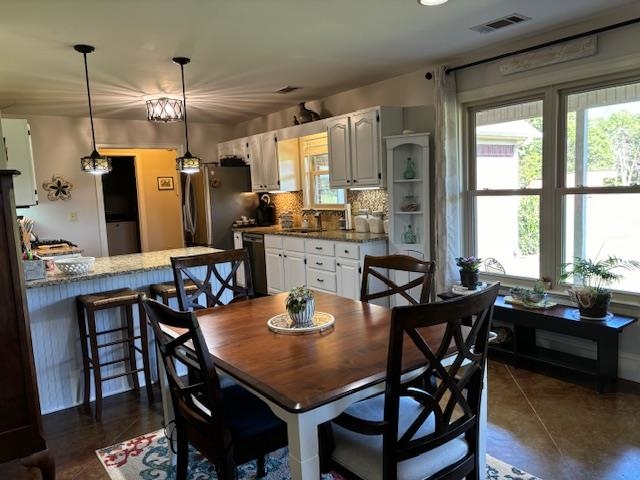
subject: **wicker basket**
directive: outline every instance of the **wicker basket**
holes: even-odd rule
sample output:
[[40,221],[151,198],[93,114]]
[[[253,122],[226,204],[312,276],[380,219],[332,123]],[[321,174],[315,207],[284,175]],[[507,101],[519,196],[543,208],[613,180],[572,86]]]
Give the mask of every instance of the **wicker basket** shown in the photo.
[[57,260],[55,262],[56,267],[63,273],[68,274],[82,274],[87,273],[93,270],[95,262],[95,257],[72,257],[74,258],[69,258]]

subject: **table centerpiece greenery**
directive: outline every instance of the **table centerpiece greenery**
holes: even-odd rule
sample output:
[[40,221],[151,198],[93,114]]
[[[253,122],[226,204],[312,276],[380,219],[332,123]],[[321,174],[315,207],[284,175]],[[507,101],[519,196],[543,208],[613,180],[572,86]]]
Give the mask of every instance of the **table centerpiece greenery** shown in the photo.
[[313,327],[313,318],[315,311],[315,299],[312,291],[306,287],[300,286],[290,290],[285,303],[287,311],[293,323],[293,327],[298,328]]

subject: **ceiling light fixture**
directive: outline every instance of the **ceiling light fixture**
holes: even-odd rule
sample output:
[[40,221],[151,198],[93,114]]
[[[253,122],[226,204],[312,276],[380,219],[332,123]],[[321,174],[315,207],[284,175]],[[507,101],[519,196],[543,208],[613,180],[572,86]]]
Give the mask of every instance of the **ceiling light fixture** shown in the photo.
[[184,76],[184,66],[190,62],[190,59],[185,57],[174,57],[172,60],[177,64],[179,64],[181,69],[182,89],[183,96],[184,116],[186,151],[184,156],[176,158],[176,169],[184,173],[191,174],[198,172],[200,168],[201,162],[200,158],[194,156],[190,153],[189,148],[188,132],[187,111]]
[[183,104],[182,100],[163,97],[146,100],[147,112],[147,117],[149,121],[162,122],[172,122],[182,120],[184,116]]
[[96,49],[92,46],[79,44],[72,47],[78,52],[83,54],[88,99],[93,151],[90,155],[81,158],[81,171],[98,175],[99,175],[111,172],[112,168],[112,163],[110,158],[101,155],[97,152],[95,138],[90,91],[89,82],[87,62],[87,54],[92,52]]
[[449,0],[418,0],[418,4],[425,6],[434,6],[443,4],[447,2]]

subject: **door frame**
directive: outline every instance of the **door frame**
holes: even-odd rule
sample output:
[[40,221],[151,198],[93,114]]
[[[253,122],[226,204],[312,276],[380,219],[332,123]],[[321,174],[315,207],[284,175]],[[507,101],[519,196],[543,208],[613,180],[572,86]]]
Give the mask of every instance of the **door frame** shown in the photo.
[[[100,256],[104,257],[109,256],[108,243],[102,184],[102,175],[95,175],[95,189],[97,213],[98,229]],[[182,144],[178,145],[172,144],[157,144],[135,145],[113,144],[97,144],[98,151],[105,149],[114,150],[123,150],[123,156],[134,156],[134,166],[136,174],[136,184],[137,182],[137,156],[131,150],[170,149],[175,150],[178,156],[184,155],[184,147]],[[184,223],[182,209],[180,209],[181,228]],[[139,198],[140,192],[137,188],[137,196],[139,212],[140,208]],[[141,237],[143,233],[140,227],[140,218],[138,218],[138,225]],[[182,242],[184,246],[184,232],[182,228]],[[180,188],[179,184],[176,188]],[[129,151],[129,154],[124,152]]]

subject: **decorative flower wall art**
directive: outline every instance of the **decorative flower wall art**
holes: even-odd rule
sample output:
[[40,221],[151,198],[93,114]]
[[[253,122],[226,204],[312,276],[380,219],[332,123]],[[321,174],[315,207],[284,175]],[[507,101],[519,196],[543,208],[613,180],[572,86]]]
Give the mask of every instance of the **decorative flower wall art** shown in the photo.
[[47,192],[47,196],[50,201],[63,200],[67,200],[71,198],[71,191],[74,185],[69,181],[60,176],[52,176],[51,181],[49,182],[45,182],[41,185],[45,190]]

